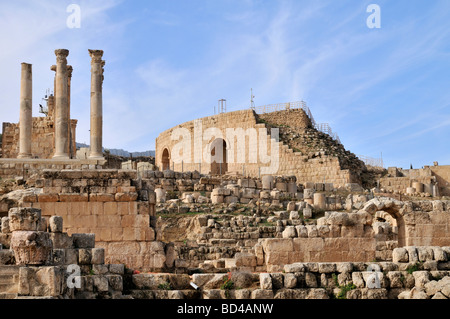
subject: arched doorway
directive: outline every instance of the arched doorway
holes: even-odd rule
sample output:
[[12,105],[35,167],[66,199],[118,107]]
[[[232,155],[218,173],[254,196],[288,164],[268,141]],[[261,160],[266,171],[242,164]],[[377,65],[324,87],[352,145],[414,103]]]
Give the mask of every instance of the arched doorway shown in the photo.
[[221,175],[226,174],[228,169],[227,160],[227,148],[225,140],[221,138],[217,138],[211,145],[211,174],[216,175]]
[[170,169],[170,157],[169,152],[167,148],[166,148],[163,150],[161,164],[162,162],[162,170],[166,170]]
[[395,207],[391,207],[387,208],[384,208],[383,211],[390,215],[394,220],[395,222],[391,223],[397,228],[397,233],[398,247],[403,247],[407,245],[406,240],[406,228],[403,216],[400,213],[399,208]]

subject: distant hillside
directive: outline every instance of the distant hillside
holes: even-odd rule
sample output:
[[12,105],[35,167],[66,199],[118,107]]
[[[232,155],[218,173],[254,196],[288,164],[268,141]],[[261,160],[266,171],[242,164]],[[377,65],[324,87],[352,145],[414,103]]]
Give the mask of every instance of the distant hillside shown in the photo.
[[[141,152],[131,152],[121,149],[110,149],[106,148],[106,150],[110,150],[110,154],[120,156],[126,157],[130,157],[131,153],[133,157],[137,157],[144,156],[146,157],[151,156],[155,157],[155,152],[156,151],[152,150]],[[89,147],[89,145],[82,143],[76,143],[77,150],[79,148],[85,147]],[[103,151],[105,151],[105,147],[104,149],[103,147]]]

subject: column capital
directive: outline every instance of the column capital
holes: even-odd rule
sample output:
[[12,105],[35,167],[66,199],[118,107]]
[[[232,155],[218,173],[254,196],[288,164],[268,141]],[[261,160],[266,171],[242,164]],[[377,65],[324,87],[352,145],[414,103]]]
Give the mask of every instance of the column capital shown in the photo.
[[100,63],[102,62],[103,50],[94,50],[88,49],[90,56],[92,59],[91,63]]
[[71,76],[72,78],[73,67],[71,65],[67,65],[67,71],[69,79]]
[[62,59],[60,60],[65,60],[69,54],[69,50],[65,49],[57,49],[55,50],[55,54],[57,57],[57,62],[61,62],[58,60]]

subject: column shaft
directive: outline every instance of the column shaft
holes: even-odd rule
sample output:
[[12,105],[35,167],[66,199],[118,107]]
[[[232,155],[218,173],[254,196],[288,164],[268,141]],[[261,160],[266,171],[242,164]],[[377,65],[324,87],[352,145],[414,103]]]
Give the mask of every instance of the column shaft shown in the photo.
[[68,96],[68,85],[67,58],[69,51],[64,49],[59,49],[54,51],[57,57],[55,85],[56,90],[55,95],[55,151],[53,159],[69,159],[68,149],[69,137],[69,131]]
[[92,59],[91,62],[91,95],[90,104],[91,108],[90,119],[90,153],[89,158],[94,159],[103,159],[102,140],[102,94],[103,72],[104,61],[101,59],[103,54],[103,50],[88,50]]
[[19,135],[19,151],[18,158],[31,158],[32,156],[31,148],[32,130],[32,64],[22,63],[21,66],[21,78],[20,101]]

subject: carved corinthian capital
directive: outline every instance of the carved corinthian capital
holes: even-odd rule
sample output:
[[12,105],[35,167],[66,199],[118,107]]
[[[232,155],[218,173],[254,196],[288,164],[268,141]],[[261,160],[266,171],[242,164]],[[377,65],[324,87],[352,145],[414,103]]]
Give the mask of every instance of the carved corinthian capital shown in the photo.
[[58,49],[54,51],[57,58],[57,62],[66,62],[66,59],[69,54],[69,50],[65,49]]
[[91,63],[100,63],[102,62],[103,50],[92,50],[90,49],[88,50],[91,58],[92,58]]

